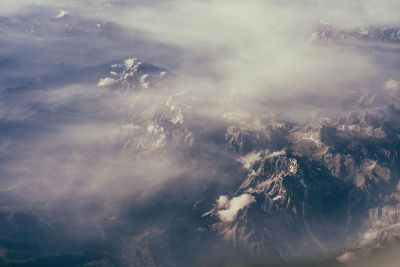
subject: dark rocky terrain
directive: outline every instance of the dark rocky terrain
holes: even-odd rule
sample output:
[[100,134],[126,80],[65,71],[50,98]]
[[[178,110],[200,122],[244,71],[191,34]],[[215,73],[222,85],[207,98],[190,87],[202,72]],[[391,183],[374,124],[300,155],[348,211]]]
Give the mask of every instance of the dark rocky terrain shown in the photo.
[[[203,91],[192,95],[190,90],[175,90],[174,85],[180,74],[133,58],[109,66],[110,73],[99,78],[96,88],[106,100],[102,107],[114,110],[118,120],[113,126],[110,146],[87,147],[75,145],[63,148],[78,158],[73,162],[89,164],[102,149],[124,153],[134,162],[143,162],[149,173],[161,163],[163,158],[173,158],[186,169],[167,182],[163,191],[155,185],[151,187],[152,196],[134,201],[123,194],[123,205],[113,214],[97,218],[96,223],[82,223],[78,236],[71,218],[76,216],[76,206],[82,207],[84,214],[96,214],[107,195],[92,199],[73,199],[55,204],[43,203],[43,209],[33,209],[35,203],[14,209],[18,200],[11,194],[2,194],[3,204],[0,213],[0,264],[6,266],[299,266],[336,266],[354,262],[389,248],[397,248],[400,237],[400,83],[396,77],[384,80],[377,86],[348,90],[348,94],[339,97],[341,109],[336,112],[314,112],[301,122],[278,112],[243,112],[230,108],[236,104],[233,100],[218,107],[218,113],[207,117],[195,109],[212,101],[212,96]],[[400,41],[400,31],[397,27],[377,26],[347,30],[324,24],[318,26],[311,39],[318,45],[359,45],[380,43],[398,45]],[[86,35],[93,31],[113,30],[114,24],[93,21],[85,25],[91,32],[73,32],[79,35]],[[36,26],[21,20],[17,23],[22,32],[36,31]],[[66,16],[64,22],[58,22],[65,31],[80,21]],[[14,26],[15,22],[0,18],[0,31]],[[75,115],[71,110],[55,109],[53,116],[63,113]],[[318,100],[327,103],[332,100],[327,97]],[[277,104],[270,100],[264,106]],[[114,202],[103,202],[113,207]]]
[[[399,216],[398,210],[399,178],[399,134],[400,94],[398,82],[391,79],[371,93],[366,91],[347,100],[350,108],[341,114],[333,117],[315,116],[308,124],[297,124],[283,118],[280,122],[273,116],[226,113],[220,115],[218,127],[206,133],[192,124],[191,113],[181,108],[187,100],[182,93],[180,101],[172,102],[170,97],[160,104],[146,122],[147,132],[135,140],[123,139],[124,147],[147,148],[147,152],[161,150],[165,146],[187,146],[182,155],[212,167],[218,175],[227,175],[229,180],[222,183],[212,175],[209,183],[194,193],[201,199],[184,209],[180,208],[175,218],[171,218],[174,230],[166,228],[150,228],[129,242],[127,253],[135,251],[129,258],[138,265],[176,264],[157,259],[157,247],[171,238],[179,240],[163,245],[169,247],[182,243],[196,247],[196,251],[214,254],[203,247],[216,246],[215,250],[239,250],[246,262],[280,264],[304,260],[329,262],[337,257],[340,262],[351,261],[387,246],[394,246],[399,238],[398,230]],[[170,75],[157,69],[148,75],[134,69],[147,68],[146,64],[135,60],[137,64],[121,72],[109,90],[127,89],[126,82],[130,79],[128,88],[146,94],[146,90],[154,90],[146,84],[159,82],[160,74]],[[213,153],[223,157],[229,169],[215,166]],[[183,260],[193,261],[197,255],[188,255],[183,250],[181,255],[176,255],[178,261]],[[187,225],[179,225],[189,213],[195,223]],[[208,151],[207,147],[220,147],[220,151]],[[186,233],[191,240],[187,242],[181,233]],[[206,264],[212,264],[219,261],[214,259]]]

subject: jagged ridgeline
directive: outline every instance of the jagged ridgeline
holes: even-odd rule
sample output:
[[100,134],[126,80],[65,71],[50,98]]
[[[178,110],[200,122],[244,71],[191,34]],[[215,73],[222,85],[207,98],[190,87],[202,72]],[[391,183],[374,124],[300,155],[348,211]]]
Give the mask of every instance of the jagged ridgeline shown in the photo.
[[[238,95],[232,90],[209,89],[198,76],[189,77],[135,58],[124,59],[128,49],[124,47],[123,53],[117,53],[120,62],[113,62],[88,68],[91,73],[79,70],[70,75],[62,68],[63,85],[77,73],[90,81],[67,95],[58,96],[59,91],[36,95],[33,104],[25,99],[22,105],[36,107],[55,102],[54,106],[42,108],[51,115],[32,112],[33,124],[55,124],[41,130],[50,132],[26,160],[27,166],[11,165],[13,178],[22,173],[29,178],[43,174],[51,179],[36,178],[41,188],[22,186],[22,192],[29,192],[42,205],[38,208],[13,195],[25,180],[12,181],[0,197],[5,199],[0,215],[0,266],[202,266],[303,266],[328,267],[358,264],[383,252],[398,253],[400,242],[400,74],[396,68],[367,88],[341,88],[340,96],[313,95],[298,96],[309,108],[304,116],[300,106],[288,108],[290,115],[284,113],[285,105],[294,104],[284,98],[266,99],[260,109],[251,107],[252,102],[239,105],[245,94]],[[355,47],[367,53],[378,50],[396,63],[400,41],[400,28],[393,26],[376,26],[346,29],[330,24],[319,24],[311,35],[305,37],[307,45],[327,48]],[[56,44],[62,44],[64,33],[83,40],[92,33],[107,37],[125,33],[118,25],[108,21],[77,18],[62,10],[56,15],[37,24],[22,15],[13,21],[0,16],[0,32],[36,33],[38,48],[49,32],[54,32]],[[29,77],[37,87],[51,86],[37,77]],[[43,158],[46,164],[37,164],[38,151],[51,154]],[[13,91],[7,100],[11,103],[21,96]],[[316,99],[324,104],[316,111],[311,102]],[[20,128],[24,135],[35,127],[29,125]],[[20,110],[12,108],[10,114],[18,118]],[[23,125],[24,118],[6,126]],[[223,101],[215,100],[218,93],[223,96]],[[251,65],[240,70],[251,72]],[[45,146],[52,141],[60,146]],[[20,78],[12,76],[11,85]],[[68,95],[75,106],[69,107]],[[109,168],[100,168],[110,162]],[[61,159],[51,157],[59,154]]]
[[395,26],[386,25],[382,26],[375,26],[363,27],[348,29],[344,29],[329,23],[322,23],[316,28],[318,29],[313,33],[312,38],[319,39],[333,40],[338,41],[343,40],[347,40],[375,42],[383,42],[396,44],[400,44],[400,28]]
[[[130,260],[139,264],[150,261],[156,265],[166,259],[164,254],[156,253],[158,243],[173,238],[173,248],[180,247],[180,243],[189,238],[188,246],[208,255],[208,261],[195,256],[175,255],[178,262],[220,263],[233,258],[232,251],[236,251],[236,260],[245,262],[277,264],[299,262],[323,262],[324,266],[338,262],[351,262],[387,247],[395,246],[400,236],[399,192],[400,112],[400,83],[395,79],[383,80],[379,87],[346,96],[348,108],[338,115],[316,115],[307,123],[298,123],[271,115],[267,115],[222,111],[219,115],[218,126],[206,132],[193,122],[193,114],[188,108],[188,99],[185,92],[177,92],[159,99],[156,105],[147,108],[154,110],[143,125],[130,127],[128,131],[141,131],[141,135],[123,136],[124,147],[147,148],[152,147],[153,151],[162,151],[163,147],[177,144],[187,146],[181,157],[191,157],[193,161],[214,159],[215,151],[208,149],[211,145],[220,149],[219,157],[229,168],[216,168],[217,174],[210,177],[210,182],[201,188],[200,199],[179,212],[172,222],[177,227],[147,230],[146,234],[132,240],[126,253]],[[164,70],[133,59],[112,66],[112,77],[100,79],[99,85],[123,94],[125,90],[135,90],[135,98],[159,86],[170,74]],[[361,41],[398,42],[398,28],[376,27],[346,31],[337,29],[329,25],[320,25],[313,37],[319,40],[328,38],[332,40],[351,38]],[[179,225],[182,218],[187,218],[189,213],[195,223],[191,227]],[[217,180],[225,175],[232,178],[222,185]],[[219,259],[211,250],[219,251],[223,256]],[[188,237],[179,236],[180,231],[187,231]],[[216,166],[211,161],[207,166]],[[129,254],[133,249],[136,254]]]

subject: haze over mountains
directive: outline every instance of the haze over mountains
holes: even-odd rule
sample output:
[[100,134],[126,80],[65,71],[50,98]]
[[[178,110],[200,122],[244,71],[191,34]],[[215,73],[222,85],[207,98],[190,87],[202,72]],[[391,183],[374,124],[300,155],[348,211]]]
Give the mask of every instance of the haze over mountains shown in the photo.
[[39,1],[35,3],[20,1],[2,1],[0,15],[0,264],[6,266],[363,266],[396,266],[400,233],[400,77],[399,73],[400,23],[397,17],[398,1],[288,1],[178,1]]

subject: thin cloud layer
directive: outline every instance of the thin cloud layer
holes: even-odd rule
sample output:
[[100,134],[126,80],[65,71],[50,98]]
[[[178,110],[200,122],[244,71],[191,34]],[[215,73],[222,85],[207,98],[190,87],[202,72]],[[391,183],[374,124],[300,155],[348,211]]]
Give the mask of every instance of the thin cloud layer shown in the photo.
[[[308,123],[319,114],[335,115],[353,107],[346,106],[347,96],[382,89],[393,92],[399,90],[398,63],[392,58],[397,45],[378,42],[366,45],[359,42],[318,42],[313,35],[319,25],[326,23],[345,29],[375,25],[398,24],[399,2],[390,0],[334,1],[303,0],[299,1],[178,0],[128,1],[44,1],[4,0],[0,4],[0,71],[4,71],[0,79],[0,161],[2,212],[31,214],[45,221],[50,217],[62,221],[62,226],[71,225],[73,236],[79,240],[82,229],[91,229],[102,242],[112,240],[119,245],[148,243],[154,232],[163,236],[157,242],[164,244],[164,230],[191,219],[194,226],[182,227],[190,233],[202,233],[213,223],[197,223],[204,211],[198,209],[198,203],[212,206],[216,197],[222,195],[217,202],[218,220],[228,224],[234,221],[241,210],[256,204],[255,198],[248,193],[230,198],[224,195],[235,191],[232,187],[261,155],[259,151],[241,157],[227,150],[228,134],[235,135],[236,126],[257,134],[265,129],[265,118],[277,124],[278,118],[293,123]],[[137,82],[141,90],[122,86],[131,74],[120,75],[111,65],[128,69],[137,63],[133,56],[159,66],[146,65]],[[145,72],[154,68],[161,81],[154,87]],[[204,247],[213,246],[209,236],[200,234]],[[286,155],[285,150],[272,153],[277,156]],[[132,245],[130,252],[139,250],[137,245]],[[182,216],[181,210],[190,212]]]
[[[305,94],[313,94],[323,96],[337,96],[348,91],[348,87],[354,88],[367,87],[372,83],[382,79],[381,83],[388,77],[382,77],[382,69],[376,65],[372,56],[354,47],[320,46],[311,41],[312,33],[322,21],[348,27],[367,26],[379,23],[396,23],[394,17],[386,16],[384,20],[371,11],[376,6],[387,6],[387,14],[396,3],[391,2],[386,5],[371,1],[364,1],[358,4],[348,4],[337,2],[320,3],[316,1],[291,2],[283,4],[275,1],[163,1],[158,4],[135,7],[121,11],[110,12],[110,20],[144,33],[147,39],[177,47],[183,51],[176,71],[214,89],[210,94],[220,102],[232,95],[242,100],[234,104],[238,109],[265,108],[265,103],[261,100],[274,99],[283,103],[290,98],[295,99]],[[191,84],[188,90],[200,91]],[[300,109],[308,109],[307,105]]]

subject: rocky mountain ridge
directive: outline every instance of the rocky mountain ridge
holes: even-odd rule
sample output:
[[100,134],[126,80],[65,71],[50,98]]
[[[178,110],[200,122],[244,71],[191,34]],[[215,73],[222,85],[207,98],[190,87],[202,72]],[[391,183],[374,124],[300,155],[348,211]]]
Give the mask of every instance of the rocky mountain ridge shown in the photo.
[[[237,114],[221,115],[226,130],[212,133],[225,136],[225,148],[237,162],[242,170],[230,170],[231,174],[239,177],[232,180],[235,190],[218,197],[213,208],[203,215],[203,220],[214,221],[207,231],[215,231],[224,241],[236,248],[243,249],[259,258],[290,262],[305,256],[321,258],[336,255],[343,261],[341,254],[344,242],[350,242],[347,247],[358,251],[367,246],[379,246],[387,238],[389,243],[396,240],[398,217],[388,210],[388,203],[394,201],[393,195],[398,194],[399,172],[399,133],[400,94],[397,81],[389,80],[375,93],[367,93],[353,98],[354,110],[337,117],[317,117],[307,125],[300,125],[268,119]],[[164,76],[159,70],[149,74],[138,71],[142,63],[129,60],[122,65],[114,65],[125,68],[121,73],[113,73],[113,81],[109,83],[104,79],[100,80],[99,85],[114,88],[119,88],[144,92],[150,88]],[[167,144],[173,140],[191,145],[195,144],[194,149],[201,149],[202,140],[195,140],[196,131],[187,124],[185,110],[172,108],[166,104],[171,110],[175,110],[174,116],[168,117],[168,112],[158,112],[162,117],[154,117],[150,121],[163,125],[161,132],[169,133],[181,130],[181,139],[173,138],[171,134],[166,135],[161,139]],[[360,240],[354,243],[348,241],[348,234],[367,232]],[[372,229],[378,229],[375,238],[369,238]],[[176,102],[173,107],[179,106]]]

